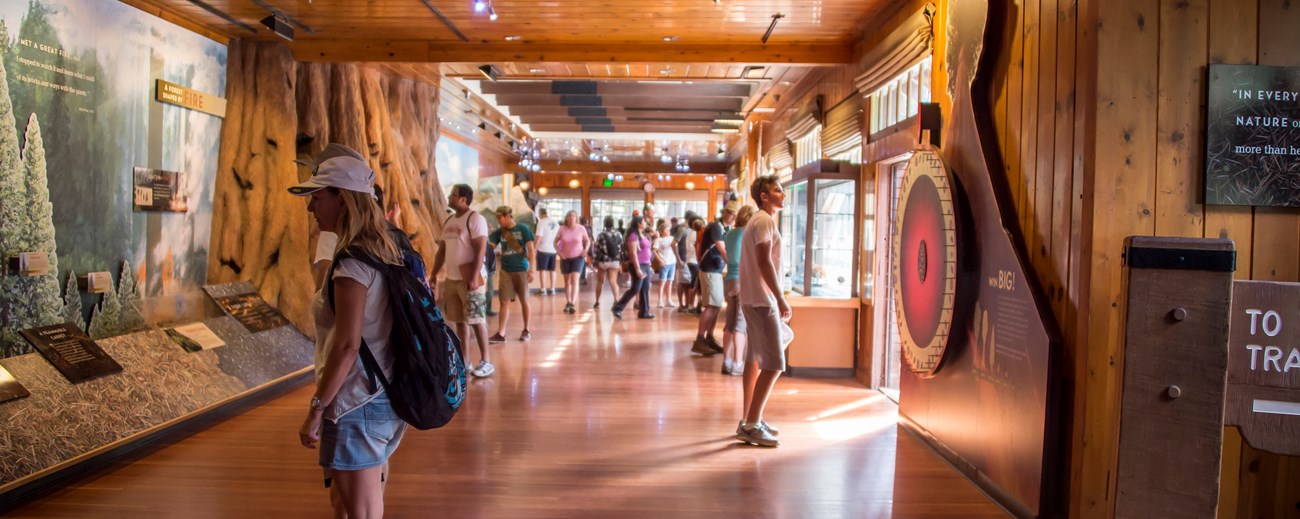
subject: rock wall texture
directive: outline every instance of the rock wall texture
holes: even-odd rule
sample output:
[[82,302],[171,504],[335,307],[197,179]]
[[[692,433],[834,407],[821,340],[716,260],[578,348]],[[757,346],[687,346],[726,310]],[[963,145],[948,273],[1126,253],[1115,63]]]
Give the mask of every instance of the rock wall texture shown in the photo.
[[439,130],[439,86],[410,81],[376,66],[348,63],[295,63],[283,43],[233,41],[229,50],[228,113],[223,129],[209,275],[212,284],[246,279],[258,287],[264,298],[281,309],[289,319],[310,333],[314,325],[309,310],[313,286],[308,263],[318,231],[307,212],[305,200],[287,194],[286,189],[312,173],[292,160],[313,157],[328,143],[335,142],[350,146],[367,156],[385,193],[385,209],[391,211],[391,219],[411,236],[413,244],[431,265],[446,210],[446,198],[439,185],[435,168],[435,151]]

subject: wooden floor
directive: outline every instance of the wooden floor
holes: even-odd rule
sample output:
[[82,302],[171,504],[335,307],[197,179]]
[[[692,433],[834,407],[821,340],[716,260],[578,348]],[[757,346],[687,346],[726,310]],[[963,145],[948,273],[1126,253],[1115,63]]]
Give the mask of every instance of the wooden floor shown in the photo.
[[[389,517],[653,517],[657,518],[716,517],[836,518],[841,517],[1006,517],[1006,513],[914,437],[896,425],[896,406],[890,399],[851,380],[782,378],[768,407],[767,420],[783,428],[780,448],[766,449],[738,444],[732,437],[740,412],[740,378],[719,375],[721,359],[692,356],[688,351],[697,318],[660,309],[656,320],[615,319],[608,313],[608,292],[601,312],[590,312],[590,293],[576,317],[562,314],[563,295],[534,297],[533,341],[491,345],[498,371],[491,378],[472,381],[470,398],[451,425],[438,431],[410,431],[394,456],[386,503]],[[304,388],[115,470],[93,477],[12,512],[14,517],[326,517],[330,512],[314,450],[301,448],[295,437],[312,389]],[[513,335],[517,337],[521,324],[515,311]]]

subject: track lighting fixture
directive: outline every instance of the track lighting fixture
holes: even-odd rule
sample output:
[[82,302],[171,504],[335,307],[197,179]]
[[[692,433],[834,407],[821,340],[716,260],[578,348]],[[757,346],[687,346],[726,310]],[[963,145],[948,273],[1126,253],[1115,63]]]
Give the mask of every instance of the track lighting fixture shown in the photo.
[[474,0],[473,4],[473,8],[474,12],[480,13],[488,9],[488,4],[487,0]]
[[494,8],[490,6],[488,9],[489,14],[489,18],[491,21],[495,21],[499,18]]
[[261,23],[277,35],[289,41],[294,41],[294,29],[289,21],[273,13],[260,21]]
[[773,32],[779,20],[785,17],[785,15],[780,13],[772,15],[772,21],[761,40],[765,45]]

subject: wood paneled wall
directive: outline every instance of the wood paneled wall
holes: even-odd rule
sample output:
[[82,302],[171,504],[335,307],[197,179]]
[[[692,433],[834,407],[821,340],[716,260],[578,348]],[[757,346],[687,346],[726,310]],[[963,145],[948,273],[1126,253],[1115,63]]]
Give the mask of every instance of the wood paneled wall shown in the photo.
[[[1231,238],[1238,248],[1238,279],[1300,281],[1300,210],[1203,206],[1203,184],[1205,77],[1208,62],[1300,66],[1300,6],[1288,0],[1217,0],[1102,2],[1098,0],[1012,0],[1003,18],[1007,34],[993,72],[994,117],[1009,184],[1033,270],[1045,288],[1065,337],[1064,372],[1071,376],[1069,466],[1068,509],[1070,517],[1103,517],[1111,514],[1122,354],[1122,241],[1129,235],[1152,235]],[[1233,429],[1225,437],[1220,517],[1294,517],[1300,509],[1300,460],[1261,453],[1244,445]],[[949,113],[943,64],[946,0],[939,3],[933,83],[936,101]],[[899,147],[883,142],[866,144],[864,157],[869,163],[896,155]],[[919,9],[925,2],[915,1],[901,7],[896,19]]]
[[772,146],[787,138],[784,132],[790,127],[791,119],[814,103],[819,94],[823,98],[822,111],[828,110],[850,96],[857,95],[853,81],[857,72],[854,67],[848,65],[822,68],[810,73],[791,88],[789,96],[781,99],[776,111],[772,113],[763,129],[762,141],[760,146],[759,157]]
[[[294,164],[294,158],[311,158],[330,142],[346,144],[366,155],[385,193],[386,209],[399,208],[393,219],[409,234],[416,249],[431,263],[447,205],[435,172],[435,149],[439,131],[437,86],[414,82],[376,67],[347,63],[295,63],[282,43],[235,41],[231,44],[228,89],[231,116],[224,121],[216,190],[209,272],[209,283],[250,280],[266,299],[309,334],[314,328],[309,306],[314,287],[308,266],[316,232],[304,200],[289,195],[285,189],[310,175],[309,171]],[[300,137],[312,138],[305,150],[294,149]]]
[[[1108,509],[1110,462],[1114,455],[1117,399],[1122,354],[1120,256],[1122,241],[1127,235],[1152,235],[1231,238],[1239,252],[1235,278],[1300,282],[1300,211],[1289,209],[1220,207],[1202,205],[1204,150],[1206,65],[1212,63],[1300,66],[1300,6],[1291,0],[1190,0],[1178,2],[1136,0],[1128,2],[1097,2],[1087,8],[1096,15],[1097,66],[1095,139],[1095,220],[1090,235],[1094,249],[1088,305],[1090,334],[1087,338],[1087,378],[1080,390],[1087,403],[1083,420],[1107,426],[1085,428],[1080,492],[1075,509],[1085,514]],[[1219,517],[1296,517],[1300,510],[1300,459],[1263,454],[1243,445],[1234,430],[1225,435]]]

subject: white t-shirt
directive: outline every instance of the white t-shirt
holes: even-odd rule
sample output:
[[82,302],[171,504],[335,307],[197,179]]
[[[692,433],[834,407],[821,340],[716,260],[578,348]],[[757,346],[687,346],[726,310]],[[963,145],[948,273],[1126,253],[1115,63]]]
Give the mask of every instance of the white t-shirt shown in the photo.
[[[362,331],[362,337],[387,377],[391,375],[393,359],[387,348],[388,340],[392,326],[392,319],[387,297],[385,279],[378,271],[355,259],[344,258],[335,268],[332,280],[343,278],[353,279],[367,288]],[[324,411],[324,418],[335,422],[347,413],[368,402],[384,390],[377,386],[372,393],[363,363],[358,355],[350,367],[349,372],[334,400]],[[316,379],[321,380],[331,343],[330,339],[334,331],[335,313],[325,298],[325,288],[317,292],[313,301],[313,311],[315,316],[316,342],[314,362]]]
[[742,305],[775,308],[777,304],[776,296],[763,280],[759,265],[758,245],[765,242],[771,242],[770,258],[778,277],[777,281],[779,286],[782,271],[781,258],[781,237],[775,219],[765,211],[759,209],[746,225],[741,245],[739,280],[740,288],[739,297]]
[[691,229],[686,233],[685,240],[685,258],[687,264],[698,264],[696,243],[698,236],[698,231]]
[[543,253],[554,254],[557,252],[554,243],[559,227],[558,222],[554,219],[548,217],[539,219],[537,223],[536,239],[537,243],[537,252]]
[[[487,221],[482,215],[472,211],[467,211],[463,217],[454,215],[445,223],[443,237],[443,246],[446,247],[444,257],[446,274],[444,279],[453,280],[459,280],[463,278],[459,266],[476,261],[475,253],[472,240],[480,237],[486,240],[488,233]],[[479,267],[482,275],[487,276],[481,261]]]
[[670,236],[656,238],[653,245],[653,249],[655,254],[664,265],[674,265],[678,262],[673,247],[673,238]]

